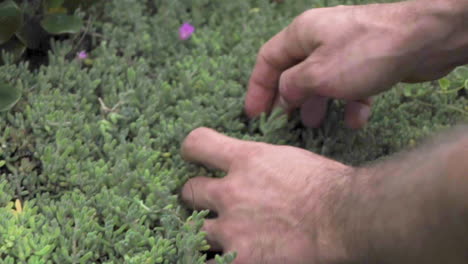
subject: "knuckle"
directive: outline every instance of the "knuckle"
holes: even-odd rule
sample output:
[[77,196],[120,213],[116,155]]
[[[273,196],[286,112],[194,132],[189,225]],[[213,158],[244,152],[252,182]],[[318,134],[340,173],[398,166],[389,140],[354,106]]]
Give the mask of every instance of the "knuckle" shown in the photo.
[[294,106],[298,106],[302,104],[305,99],[312,93],[326,96],[327,93],[321,94],[321,90],[325,92],[330,88],[331,84],[330,78],[327,76],[331,75],[326,71],[327,65],[324,65],[323,60],[319,58],[315,58],[314,61],[311,60],[304,63],[297,69],[284,72],[280,79],[279,91],[281,95],[286,101]]
[[249,162],[265,155],[265,149],[267,145],[266,143],[256,142],[252,142],[244,148],[244,153],[239,158],[240,161],[244,163],[245,162]]
[[310,32],[311,28],[314,24],[315,23],[311,23],[312,19],[314,16],[314,10],[307,10],[295,18],[287,29],[287,32],[289,36],[290,34],[290,38],[297,40],[301,40],[303,36],[307,36],[308,34],[306,33]]
[[313,10],[306,10],[294,19],[292,25],[294,25],[296,27],[301,28],[307,25],[311,20]]
[[317,78],[316,89],[317,93],[323,95],[339,99],[341,99],[341,95],[337,94],[336,89],[335,85],[334,87],[334,82],[328,78],[319,78],[318,80]]
[[224,195],[222,191],[222,187],[223,185],[216,181],[209,181],[204,184],[206,184],[205,187],[206,192],[208,192],[212,198],[219,201],[220,199],[221,201]]
[[243,229],[241,225],[239,223],[232,220],[224,219],[224,221],[222,223],[222,233],[226,238],[230,238],[232,240],[236,240],[234,239],[238,238],[243,235]]
[[281,75],[279,85],[279,91],[281,96],[289,103],[294,103],[302,98],[296,94],[299,94],[293,90],[298,88],[297,87],[294,82],[294,78],[293,74],[289,71],[286,71]]
[[234,182],[235,181],[225,181],[223,179],[217,187],[215,196],[220,205],[224,208],[228,209],[232,208],[232,205],[236,203],[239,199],[238,198],[240,189],[238,187]]
[[268,42],[267,42],[261,46],[258,52],[257,60],[258,59],[264,59],[268,53],[269,48],[268,47]]
[[306,72],[310,84],[315,93],[321,94],[324,95],[329,95],[329,93],[333,87],[333,83],[331,78],[329,78],[324,66],[323,65],[321,66],[314,63],[314,64],[309,65],[306,70]]
[[271,42],[269,41],[263,45],[260,49],[257,56],[257,62],[259,62],[275,67],[278,65],[278,62],[274,60],[272,56],[271,55],[273,52],[271,46],[272,48]]
[[[221,183],[218,190],[221,194],[226,194],[222,196],[219,197],[221,198],[225,197],[229,197],[230,201],[231,199],[232,201],[233,195],[234,197],[238,190],[234,185],[232,181],[230,182],[228,182],[226,181]],[[227,202],[226,200],[225,202]]]
[[311,61],[304,65],[304,69],[305,73],[307,76],[308,81],[312,81],[314,83],[318,83],[316,82],[324,77],[323,63],[320,61]]
[[[244,173],[250,169],[254,169],[255,168],[264,161],[266,155],[268,150],[267,145],[269,144],[257,142],[259,143],[254,143],[243,149],[242,155],[238,155],[236,160],[233,165],[232,170],[233,174],[239,172]],[[228,188],[232,188],[232,193],[236,193],[237,190],[235,189],[237,185],[236,181],[232,181],[228,187]]]

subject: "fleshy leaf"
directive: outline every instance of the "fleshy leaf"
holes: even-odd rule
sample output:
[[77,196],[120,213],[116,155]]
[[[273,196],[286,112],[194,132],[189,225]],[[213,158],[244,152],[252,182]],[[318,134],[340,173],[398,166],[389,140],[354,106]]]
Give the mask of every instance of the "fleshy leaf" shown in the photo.
[[448,88],[449,88],[451,84],[450,80],[449,80],[446,78],[441,78],[443,79],[439,79],[439,81],[438,81],[440,86],[442,90],[448,90]]
[[[19,40],[15,37],[16,38],[13,38],[9,41],[1,45],[0,46],[0,51],[5,51],[13,56],[13,60],[16,61],[21,57],[24,52],[26,48],[26,46]],[[3,63],[1,56],[0,57],[0,63]]]
[[80,31],[83,26],[83,22],[81,18],[72,15],[58,14],[48,14],[41,22],[41,26],[48,32],[52,34],[76,33]]
[[11,1],[6,1],[0,4],[0,44],[6,43],[15,33],[22,25],[22,14],[18,7],[14,2],[10,0]]
[[14,106],[18,101],[19,100],[21,95],[21,91],[20,91],[14,87],[4,82],[0,82],[0,111],[4,111],[8,110]]
[[459,79],[465,80],[463,79],[468,79],[468,67],[466,66],[461,66],[457,68],[454,71],[455,76]]

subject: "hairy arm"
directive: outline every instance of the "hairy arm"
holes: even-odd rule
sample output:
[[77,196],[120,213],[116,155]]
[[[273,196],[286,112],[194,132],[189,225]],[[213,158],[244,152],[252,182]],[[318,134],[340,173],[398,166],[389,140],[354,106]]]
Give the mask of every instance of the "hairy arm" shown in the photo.
[[352,263],[427,263],[468,263],[468,126],[463,126],[435,138],[418,149],[397,155],[390,159],[371,166],[357,169],[355,176],[351,177],[350,183],[343,194],[340,205],[336,209],[335,223],[344,235],[344,243]]
[[185,159],[226,171],[227,175],[223,178],[196,177],[189,180],[182,189],[182,198],[196,209],[208,209],[217,212],[217,218],[206,220],[203,227],[212,250],[225,252],[237,252],[236,264],[256,263],[321,264],[343,263],[370,264],[413,264],[468,263],[468,125],[443,134],[418,148],[366,167],[353,168],[299,148],[244,141],[228,137],[206,128],[198,128],[188,135],[182,146],[182,154]]

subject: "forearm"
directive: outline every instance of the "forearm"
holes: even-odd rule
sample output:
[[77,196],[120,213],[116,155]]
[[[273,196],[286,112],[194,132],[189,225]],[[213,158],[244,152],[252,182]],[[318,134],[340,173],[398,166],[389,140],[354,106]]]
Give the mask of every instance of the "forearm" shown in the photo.
[[343,198],[336,215],[337,223],[341,227],[350,262],[355,263],[397,263],[401,264],[424,263],[468,263],[468,126],[441,136],[433,142],[418,149],[368,167],[358,169],[356,175],[351,177],[348,192],[343,193]]

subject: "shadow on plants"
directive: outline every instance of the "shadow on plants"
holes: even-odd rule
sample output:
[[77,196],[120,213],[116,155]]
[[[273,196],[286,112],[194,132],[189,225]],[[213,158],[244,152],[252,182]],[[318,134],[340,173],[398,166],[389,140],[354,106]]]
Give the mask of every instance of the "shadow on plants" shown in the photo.
[[36,67],[41,64],[46,63],[47,52],[50,47],[49,43],[50,39],[62,40],[67,39],[73,34],[79,33],[84,27],[83,17],[77,14],[78,7],[82,9],[88,7],[93,1],[78,0],[76,1],[54,0],[26,1],[12,0],[8,0],[0,3],[0,18],[2,22],[0,25],[0,51],[4,51],[12,54],[15,60],[25,59],[31,61],[31,65]]

